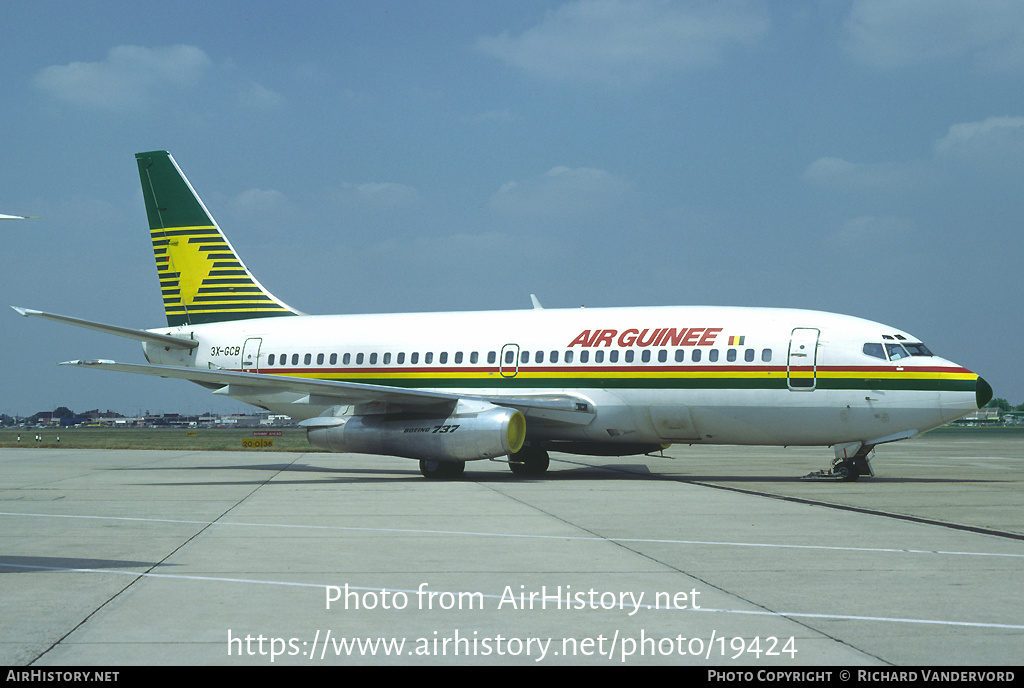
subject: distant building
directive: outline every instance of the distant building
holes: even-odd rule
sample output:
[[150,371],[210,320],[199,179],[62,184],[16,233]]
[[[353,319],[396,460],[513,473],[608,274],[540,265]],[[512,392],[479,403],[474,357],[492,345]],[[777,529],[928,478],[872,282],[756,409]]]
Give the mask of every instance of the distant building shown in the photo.
[[982,424],[986,425],[993,424],[1000,424],[1002,411],[997,408],[989,408],[985,407],[954,422],[957,424]]

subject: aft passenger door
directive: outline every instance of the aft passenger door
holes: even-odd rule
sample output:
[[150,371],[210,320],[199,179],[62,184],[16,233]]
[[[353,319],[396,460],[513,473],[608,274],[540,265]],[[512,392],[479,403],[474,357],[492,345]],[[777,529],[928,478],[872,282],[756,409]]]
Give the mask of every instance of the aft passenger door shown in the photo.
[[813,391],[816,387],[817,344],[820,332],[817,328],[793,328],[788,352],[787,369],[788,389],[795,391]]

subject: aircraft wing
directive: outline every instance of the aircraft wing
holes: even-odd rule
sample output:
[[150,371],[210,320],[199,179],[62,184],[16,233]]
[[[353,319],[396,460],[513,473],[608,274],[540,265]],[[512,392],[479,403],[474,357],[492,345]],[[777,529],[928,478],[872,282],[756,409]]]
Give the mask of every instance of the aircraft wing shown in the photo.
[[188,380],[229,395],[286,392],[310,395],[307,402],[319,405],[395,405],[407,410],[436,411],[438,407],[452,406],[460,400],[480,401],[517,409],[526,416],[550,421],[587,425],[595,416],[594,406],[585,398],[569,394],[519,395],[469,395],[427,390],[410,389],[363,383],[314,379],[225,370],[124,363],[106,360],[76,360],[60,364]]

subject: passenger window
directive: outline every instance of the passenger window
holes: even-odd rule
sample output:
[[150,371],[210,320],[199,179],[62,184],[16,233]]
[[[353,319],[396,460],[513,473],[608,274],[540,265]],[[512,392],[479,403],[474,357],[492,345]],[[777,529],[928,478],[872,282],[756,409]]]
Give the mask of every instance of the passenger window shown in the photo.
[[564,361],[566,363],[572,363],[573,361],[573,352],[568,350],[565,354]]
[[432,352],[428,352],[424,354],[424,364],[431,364],[433,360],[433,356]]
[[515,362],[514,353],[511,349],[505,352],[505,363],[510,365]]
[[405,360],[405,353],[401,352],[397,354],[396,359],[396,364],[400,365],[404,364]]
[[862,351],[865,355],[883,360],[887,359],[886,358],[882,343],[865,343],[863,346]]
[[385,366],[386,365],[390,364],[391,360],[391,354],[392,353],[388,352],[383,355],[383,359],[382,362]]
[[446,352],[441,352],[439,355],[439,364],[447,364],[448,360],[448,353]]
[[311,362],[312,358],[310,353],[308,353],[304,355],[303,360],[304,365],[308,365],[312,363]]
[[351,354],[346,352],[343,356],[342,361],[343,361],[343,365],[347,366],[351,364]]
[[521,363],[529,363],[530,357],[530,355],[528,351],[522,351],[521,354],[520,359]]
[[699,349],[693,349],[691,356],[691,360],[694,362],[700,362],[702,357],[702,351]]
[[675,362],[680,363],[685,362],[686,353],[684,349],[677,349],[675,352]]
[[585,350],[580,352],[579,363],[587,363],[589,360],[589,351]]
[[338,360],[338,356],[337,353],[332,353],[330,356],[329,361],[330,365],[336,365]]
[[762,362],[770,362],[772,359],[772,349],[763,349],[761,353],[761,358]]
[[463,352],[456,352],[454,358],[454,362],[457,364],[462,364],[463,362]]
[[377,363],[378,358],[378,354],[374,352],[375,353],[371,353],[369,357],[369,361],[370,365],[376,365]]
[[419,360],[419,354],[418,352],[414,352],[410,354],[410,365],[414,365],[418,364]]
[[635,356],[635,352],[632,350],[627,350],[624,355],[624,359],[626,363],[633,363]]
[[614,363],[618,362],[619,354],[618,350],[613,350],[609,352],[609,362]]
[[323,365],[325,358],[324,354],[320,352],[317,356],[317,364],[319,365]]
[[487,360],[488,364],[492,364],[496,363],[496,352],[494,351],[490,351],[487,355]]
[[275,361],[275,354],[270,354],[268,357],[268,365],[274,365]]
[[299,361],[299,356],[297,353],[292,355],[292,360],[291,362],[293,366],[294,366],[298,365]]
[[663,349],[658,351],[658,361],[662,363],[668,362],[667,361],[667,351]]
[[356,365],[362,365],[364,360],[364,354],[359,352],[356,356]]
[[728,349],[727,352],[727,362],[735,362],[737,359],[737,351],[734,349]]
[[559,352],[556,350],[550,352],[549,361],[552,363],[557,363],[559,359]]
[[744,360],[747,362],[753,362],[755,358],[755,351],[752,349],[746,349],[744,353]]
[[544,361],[544,352],[539,350],[535,353],[535,355],[534,359],[536,363],[543,363]]
[[717,350],[711,350],[709,353],[709,361],[712,362],[717,362],[719,358],[719,351]]
[[600,350],[595,351],[594,359],[595,363],[602,363],[604,359],[604,351]]
[[649,349],[644,349],[641,354],[642,362],[646,363],[650,362],[651,358],[651,353]]

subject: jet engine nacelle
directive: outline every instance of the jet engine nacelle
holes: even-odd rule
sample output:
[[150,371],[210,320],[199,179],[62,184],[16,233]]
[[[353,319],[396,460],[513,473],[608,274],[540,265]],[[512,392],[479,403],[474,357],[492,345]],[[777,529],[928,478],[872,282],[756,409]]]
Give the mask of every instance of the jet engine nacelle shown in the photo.
[[487,459],[516,453],[523,445],[526,429],[525,417],[517,410],[489,405],[486,410],[464,413],[453,413],[444,418],[422,414],[374,414],[324,418],[306,421],[308,439],[311,445],[334,452],[378,454],[447,462]]

